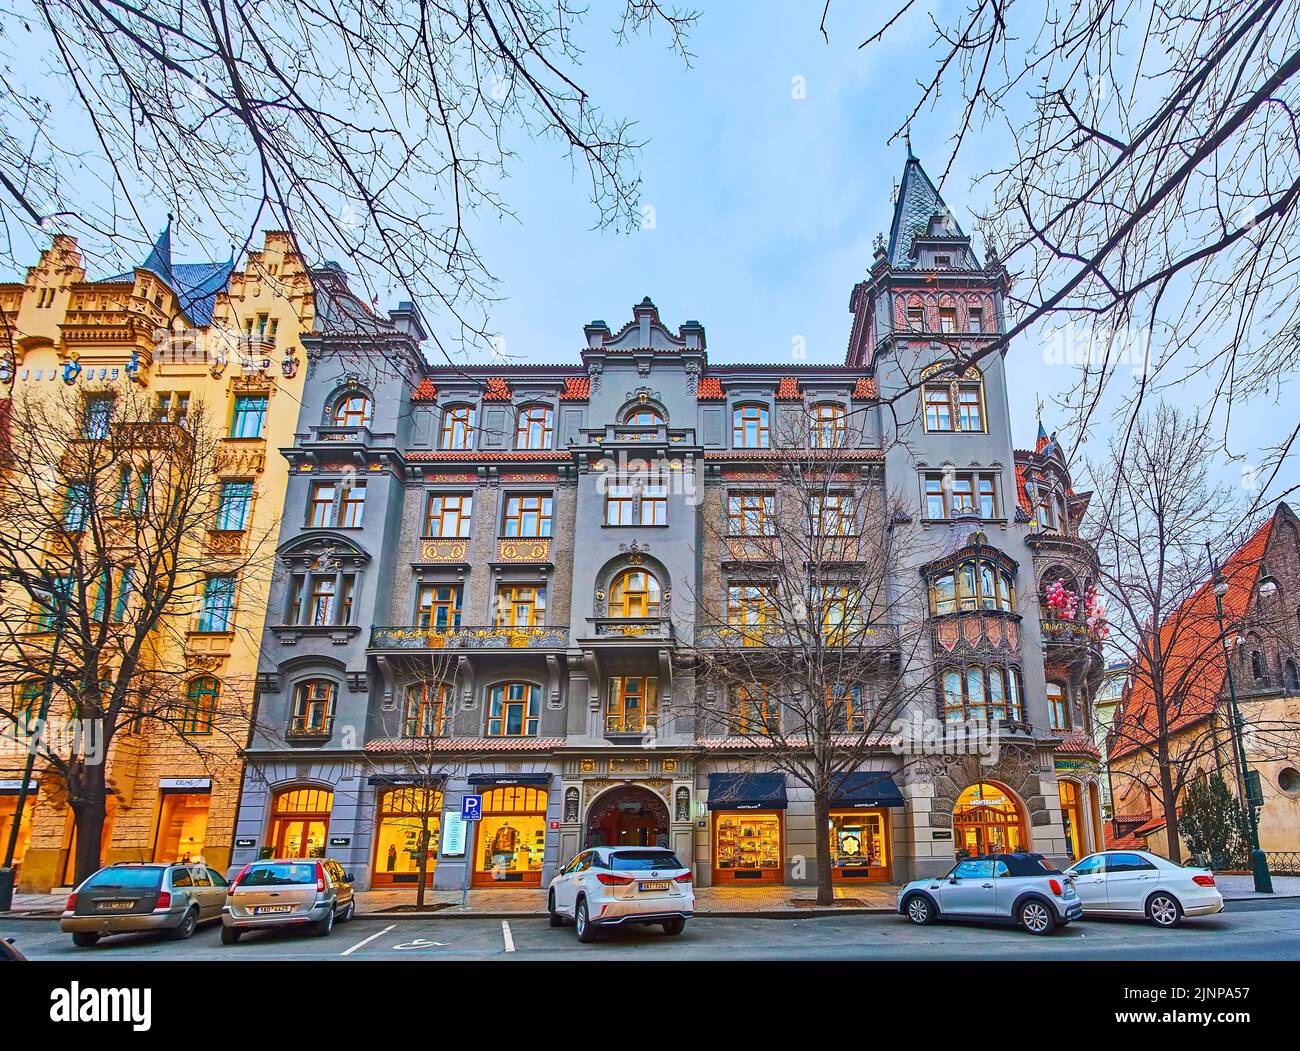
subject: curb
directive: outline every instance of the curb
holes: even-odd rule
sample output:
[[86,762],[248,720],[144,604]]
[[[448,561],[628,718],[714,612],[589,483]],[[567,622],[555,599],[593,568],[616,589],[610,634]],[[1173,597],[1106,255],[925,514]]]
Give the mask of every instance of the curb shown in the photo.
[[[715,919],[721,918],[782,919],[833,916],[881,914],[896,914],[896,909],[890,907],[838,908],[837,909],[813,908],[794,910],[697,911],[692,914],[693,918]],[[389,913],[377,912],[357,912],[357,918],[387,921],[425,919],[436,917],[443,919],[541,919],[547,917],[547,912],[461,912],[449,910],[431,910],[422,912]]]

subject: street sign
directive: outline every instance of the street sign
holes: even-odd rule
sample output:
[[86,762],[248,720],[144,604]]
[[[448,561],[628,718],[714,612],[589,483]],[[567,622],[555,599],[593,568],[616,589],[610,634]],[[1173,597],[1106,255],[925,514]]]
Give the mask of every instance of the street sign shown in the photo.
[[480,819],[482,815],[482,804],[483,800],[481,795],[467,795],[462,797],[461,814],[462,819],[466,821],[476,821]]

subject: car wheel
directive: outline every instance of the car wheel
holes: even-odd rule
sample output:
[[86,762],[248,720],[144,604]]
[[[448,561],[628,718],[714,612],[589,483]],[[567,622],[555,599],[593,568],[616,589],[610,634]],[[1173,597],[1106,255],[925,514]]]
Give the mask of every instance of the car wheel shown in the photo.
[[930,901],[921,895],[915,895],[906,902],[905,910],[908,918],[915,925],[927,925],[933,923],[935,918],[935,911]]
[[95,945],[99,942],[101,936],[97,933],[85,932],[79,932],[72,935],[74,945],[78,947],[91,947]]
[[189,909],[179,925],[171,931],[171,938],[175,940],[186,940],[193,936],[198,926],[198,914],[196,909]]
[[335,918],[332,904],[324,917],[315,924],[314,932],[317,937],[325,937],[331,934]]
[[575,918],[575,927],[578,940],[583,943],[590,943],[596,941],[596,930],[589,920],[587,903],[585,899],[580,899],[576,907]]
[[1022,905],[1019,912],[1019,918],[1022,928],[1031,934],[1040,935],[1051,933],[1056,925],[1056,921],[1049,906],[1039,900],[1031,900]]
[[243,932],[237,929],[223,925],[221,931],[221,941],[223,945],[227,945],[234,944],[238,942]]
[[339,922],[347,922],[352,920],[355,915],[355,899],[350,899],[346,908],[342,916],[339,917]]
[[680,934],[685,929],[686,921],[684,918],[679,917],[664,922],[662,926],[666,935],[673,936]]
[[1148,901],[1147,910],[1148,917],[1157,927],[1170,928],[1176,927],[1182,920],[1182,911],[1177,899],[1168,893],[1157,893]]
[[555,928],[563,926],[563,918],[556,910],[555,896],[553,890],[548,897],[548,903],[549,923],[550,927]]

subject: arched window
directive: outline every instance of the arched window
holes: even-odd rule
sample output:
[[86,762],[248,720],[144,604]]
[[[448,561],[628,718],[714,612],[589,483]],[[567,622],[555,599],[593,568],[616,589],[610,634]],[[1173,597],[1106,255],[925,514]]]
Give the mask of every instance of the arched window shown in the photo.
[[1049,681],[1046,685],[1046,693],[1048,705],[1049,722],[1052,729],[1064,731],[1070,729],[1071,725],[1069,706],[1065,688],[1060,683]]
[[610,590],[610,616],[618,618],[653,618],[660,616],[661,590],[657,578],[650,572],[639,569],[623,571],[615,580]]
[[1266,663],[1262,651],[1258,649],[1253,649],[1250,656],[1252,677],[1256,681],[1264,681],[1267,676]]
[[733,412],[733,448],[768,448],[770,443],[770,418],[767,406],[759,404],[749,404],[736,407]]
[[499,684],[491,688],[490,695],[487,730],[488,737],[520,737],[537,735],[540,712],[540,688],[531,684],[515,682]]
[[1016,852],[1025,849],[1027,842],[1024,814],[1018,802],[1012,794],[996,783],[978,783],[967,788],[957,800],[952,819],[956,842],[955,849],[958,856],[980,856],[992,853]]
[[531,405],[520,410],[517,425],[515,448],[521,450],[545,450],[551,447],[553,432],[553,410],[547,405]]
[[278,858],[319,858],[325,855],[325,840],[331,813],[333,795],[331,791],[315,788],[293,788],[278,793],[273,800],[270,833],[271,856]]
[[217,679],[209,676],[194,678],[187,691],[186,704],[180,715],[178,731],[185,735],[204,735],[212,733],[213,718],[220,695],[220,685]]
[[637,406],[628,412],[623,421],[624,426],[648,427],[665,425],[666,421],[662,414],[655,407]]
[[348,427],[361,427],[370,425],[373,415],[373,403],[369,396],[360,391],[349,391],[340,396],[335,402],[332,417],[332,421],[335,426]]
[[447,406],[444,411],[440,440],[440,448],[447,450],[467,450],[472,448],[476,423],[476,409],[469,405]]
[[440,737],[445,731],[444,721],[450,689],[447,683],[420,682],[407,688],[403,730],[403,736],[409,738]]
[[334,682],[324,679],[308,679],[295,686],[289,732],[290,736],[313,737],[328,737],[331,733],[338,687]]
[[846,420],[846,411],[842,405],[835,403],[820,403],[813,406],[810,419],[810,442],[813,448],[839,448],[845,444],[847,431]]
[[1284,685],[1287,690],[1295,691],[1300,689],[1300,670],[1294,660],[1287,660],[1284,667]]

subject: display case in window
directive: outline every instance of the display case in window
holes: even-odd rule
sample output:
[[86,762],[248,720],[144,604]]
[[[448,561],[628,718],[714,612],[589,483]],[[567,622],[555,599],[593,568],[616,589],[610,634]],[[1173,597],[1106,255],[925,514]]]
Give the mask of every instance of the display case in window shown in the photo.
[[714,882],[781,882],[783,863],[781,812],[777,811],[762,812],[758,811],[726,812],[715,812],[714,833]]
[[833,880],[874,881],[888,881],[891,877],[888,811],[881,809],[831,812],[829,827],[832,874]]

